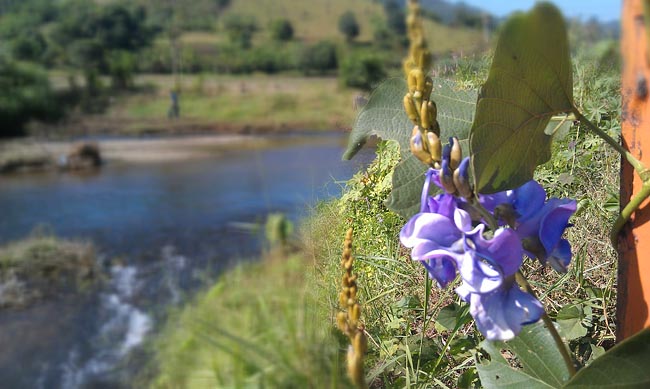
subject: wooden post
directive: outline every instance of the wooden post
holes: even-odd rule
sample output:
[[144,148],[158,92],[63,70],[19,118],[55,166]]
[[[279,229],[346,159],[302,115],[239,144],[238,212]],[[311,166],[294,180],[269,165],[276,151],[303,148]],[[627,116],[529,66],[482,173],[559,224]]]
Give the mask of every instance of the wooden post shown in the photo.
[[[650,29],[650,21],[645,21],[643,3],[650,0],[623,0],[621,49],[623,58],[622,81],[622,130],[623,146],[635,157],[650,167],[650,103],[648,90],[650,78],[650,66],[646,23]],[[630,221],[621,232],[618,243],[619,258],[617,314],[617,340],[622,340],[650,325],[649,313],[650,309],[650,208],[646,200],[635,213]],[[640,191],[643,182],[626,161],[622,159],[621,184],[620,191],[621,209],[629,202],[631,197]]]

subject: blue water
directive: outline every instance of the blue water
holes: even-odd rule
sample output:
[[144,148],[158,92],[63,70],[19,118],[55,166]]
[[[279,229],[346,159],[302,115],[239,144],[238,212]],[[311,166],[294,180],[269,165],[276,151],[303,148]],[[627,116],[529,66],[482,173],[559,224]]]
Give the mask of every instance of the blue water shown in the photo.
[[143,362],[133,363],[133,355],[142,355],[141,345],[159,326],[169,306],[182,304],[196,289],[210,284],[223,269],[240,260],[256,256],[262,246],[260,235],[243,226],[261,225],[269,212],[283,212],[297,222],[317,201],[340,195],[342,184],[374,157],[373,150],[364,150],[351,162],[340,161],[345,141],[341,135],[299,136],[277,136],[269,147],[257,150],[231,150],[211,158],[159,163],[129,164],[110,161],[96,173],[82,175],[66,173],[30,174],[0,177],[0,243],[21,239],[40,229],[61,237],[93,241],[109,278],[101,290],[86,296],[72,296],[44,301],[22,311],[0,310],[0,387],[32,388],[130,387],[130,380]]

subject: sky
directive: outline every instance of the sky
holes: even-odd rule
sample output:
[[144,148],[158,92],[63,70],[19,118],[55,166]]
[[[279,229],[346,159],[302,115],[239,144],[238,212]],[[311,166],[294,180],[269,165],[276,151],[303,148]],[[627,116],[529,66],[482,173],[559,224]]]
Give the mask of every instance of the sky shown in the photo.
[[[620,19],[622,3],[620,0],[551,0],[563,13],[567,17],[578,17],[586,20],[594,15],[599,21],[607,22]],[[505,16],[512,12],[517,10],[522,11],[529,10],[534,4],[536,0],[462,0],[463,2],[485,9],[498,16]],[[461,0],[452,0],[455,2],[461,2]]]

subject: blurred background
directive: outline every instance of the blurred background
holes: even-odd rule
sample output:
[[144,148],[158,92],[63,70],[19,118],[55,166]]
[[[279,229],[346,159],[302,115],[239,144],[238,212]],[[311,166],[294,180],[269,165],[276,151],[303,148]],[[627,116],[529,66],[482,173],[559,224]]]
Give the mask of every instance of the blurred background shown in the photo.
[[[237,263],[291,257],[310,244],[304,234],[304,220],[345,193],[346,182],[375,158],[375,146],[366,147],[354,161],[341,162],[345,137],[373,87],[388,76],[402,77],[401,64],[407,50],[405,0],[0,0],[0,351],[0,386],[16,388],[141,387],[186,387],[188,372],[205,374],[209,386],[218,386],[219,374],[250,378],[247,358],[211,359],[211,351],[252,348],[243,340],[224,346],[229,312],[240,311],[256,293],[277,293],[240,273],[228,273],[231,281],[217,281]],[[434,60],[434,75],[456,80],[461,87],[476,88],[484,81],[500,26],[510,12],[529,9],[535,2],[421,0],[424,27]],[[573,55],[616,73],[619,65],[618,50],[620,3],[612,1],[554,1],[567,17]],[[255,294],[229,296],[232,311],[220,306],[197,318],[188,312],[225,286],[233,288],[243,285]],[[189,314],[197,329],[180,321]],[[282,277],[299,278],[291,267]],[[263,315],[258,305],[249,315]],[[171,334],[176,326],[188,333]],[[266,318],[278,317],[271,308]],[[337,251],[341,241],[330,242]]]

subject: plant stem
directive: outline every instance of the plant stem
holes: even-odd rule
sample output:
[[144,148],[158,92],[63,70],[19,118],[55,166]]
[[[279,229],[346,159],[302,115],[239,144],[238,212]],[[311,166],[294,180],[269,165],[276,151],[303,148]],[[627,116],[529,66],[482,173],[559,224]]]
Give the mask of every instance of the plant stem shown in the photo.
[[420,342],[419,349],[417,366],[415,374],[416,385],[419,380],[420,365],[422,354],[422,349],[426,331],[426,327],[428,323],[427,317],[428,313],[428,309],[432,279],[428,276],[428,272],[425,268],[424,272],[425,280],[425,303],[423,313],[423,325]]
[[618,236],[621,230],[625,224],[629,220],[631,216],[650,195],[650,182],[645,181],[643,184],[640,192],[635,195],[625,207],[621,212],[617,218],[610,234],[610,240],[614,248],[617,248]]
[[478,200],[478,195],[476,195],[471,199],[471,204],[473,208],[477,210],[488,224],[490,228],[494,231],[498,230],[498,223],[495,217],[480,204]]
[[648,171],[641,161],[638,160],[618,142],[612,138],[602,130],[595,125],[588,119],[582,115],[578,109],[574,107],[573,112],[578,120],[594,133],[604,140],[624,157],[641,177],[645,182]]
[[[542,318],[545,324],[553,338],[557,348],[559,349],[569,373],[570,377],[574,376],[576,372],[574,364],[567,348],[561,338],[548,314],[544,311]],[[516,274],[516,279],[518,284],[525,289],[525,291],[535,298],[537,298],[531,286],[523,274],[519,270]]]

